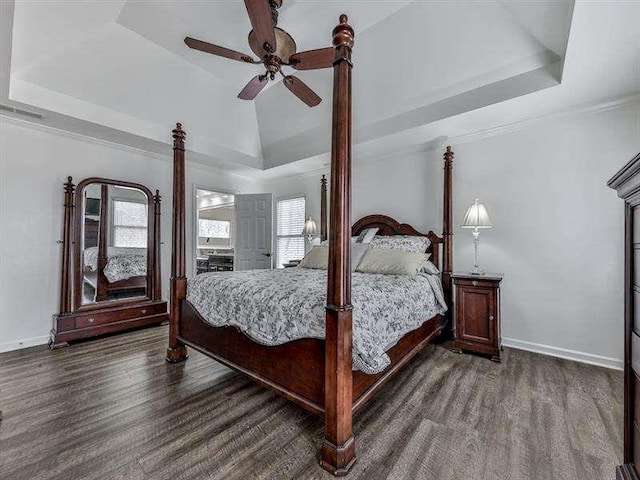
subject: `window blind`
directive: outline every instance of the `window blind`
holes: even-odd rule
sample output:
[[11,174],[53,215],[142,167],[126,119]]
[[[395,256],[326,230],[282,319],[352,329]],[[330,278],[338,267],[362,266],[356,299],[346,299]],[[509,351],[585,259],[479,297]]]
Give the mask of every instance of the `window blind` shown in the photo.
[[147,205],[142,203],[118,200],[113,200],[113,238],[115,247],[128,247],[147,248]]
[[305,221],[306,205],[306,201],[305,196],[285,199],[276,201],[276,253],[277,267],[282,268],[284,263],[294,260],[302,259],[305,253],[305,242],[302,233]]

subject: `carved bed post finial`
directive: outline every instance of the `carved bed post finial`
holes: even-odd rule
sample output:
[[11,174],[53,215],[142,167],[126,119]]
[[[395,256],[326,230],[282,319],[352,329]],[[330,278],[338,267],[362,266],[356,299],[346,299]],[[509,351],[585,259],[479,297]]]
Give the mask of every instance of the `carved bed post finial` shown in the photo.
[[173,178],[173,203],[172,246],[172,258],[170,287],[170,320],[169,343],[166,360],[171,363],[175,363],[186,360],[187,356],[186,346],[179,339],[180,329],[181,301],[186,298],[186,286],[185,267],[186,263],[185,226],[185,152],[184,141],[187,133],[182,130],[182,123],[177,123],[175,128],[172,132],[173,140],[173,161],[174,165]]
[[186,137],[186,132],[182,130],[182,124],[178,122],[175,129],[171,131],[174,140],[173,149],[180,149],[184,151],[184,141]]
[[321,241],[327,240],[327,179],[323,173],[321,180],[321,212],[320,216],[321,230]]
[[64,185],[64,215],[63,219],[62,246],[61,286],[60,303],[60,315],[71,313],[71,282],[70,278],[71,266],[71,252],[72,246],[71,242],[74,205],[74,200],[75,186],[72,181],[72,177],[68,176],[67,181]]
[[452,174],[454,154],[452,150],[451,146],[447,146],[444,155],[444,184],[443,237],[443,257],[442,278],[444,297],[448,307],[446,317],[448,321],[443,333],[444,338],[452,338],[453,334],[452,325],[453,313],[452,276],[453,264],[453,225]]
[[347,15],[341,15],[340,24],[333,29],[333,42],[335,53],[333,66],[334,70],[331,161],[330,234],[328,268],[325,349],[324,415],[325,431],[321,452],[321,467],[335,475],[344,475],[349,471],[356,459],[354,438],[352,432],[353,400],[352,345],[352,323],[350,251],[351,241],[350,217],[351,203],[351,118],[352,73],[351,50],[354,43],[354,30],[347,22]]

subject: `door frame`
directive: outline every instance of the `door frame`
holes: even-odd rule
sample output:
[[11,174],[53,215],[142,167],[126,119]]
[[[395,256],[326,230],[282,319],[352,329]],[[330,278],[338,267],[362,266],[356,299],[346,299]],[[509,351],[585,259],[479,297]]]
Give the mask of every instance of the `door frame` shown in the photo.
[[[240,194],[239,190],[233,191],[227,188],[217,188],[193,182],[192,185],[192,203],[193,207],[192,222],[192,243],[191,241],[192,248],[191,277],[193,277],[197,271],[197,257],[198,235],[199,232],[198,217],[197,190],[206,190],[218,193],[234,195],[234,209],[235,207],[235,196]],[[235,257],[235,247],[234,249],[234,259]]]

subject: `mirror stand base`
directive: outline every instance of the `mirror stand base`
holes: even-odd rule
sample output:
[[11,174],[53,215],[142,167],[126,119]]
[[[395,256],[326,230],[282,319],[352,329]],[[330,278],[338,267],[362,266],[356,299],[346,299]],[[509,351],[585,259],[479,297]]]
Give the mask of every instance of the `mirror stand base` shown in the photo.
[[175,348],[169,347],[167,350],[166,362],[170,363],[177,363],[182,362],[188,359],[187,349],[185,345],[179,345]]
[[167,302],[148,300],[122,302],[110,305],[103,305],[97,304],[91,309],[85,308],[74,312],[54,315],[54,327],[51,332],[51,338],[49,344],[51,349],[62,348],[75,341],[89,339],[110,334],[133,330],[139,328],[158,325],[168,322]]
[[66,341],[56,341],[56,331],[52,330],[50,334],[50,339],[48,344],[50,349],[51,350],[55,350],[68,347],[69,343]]

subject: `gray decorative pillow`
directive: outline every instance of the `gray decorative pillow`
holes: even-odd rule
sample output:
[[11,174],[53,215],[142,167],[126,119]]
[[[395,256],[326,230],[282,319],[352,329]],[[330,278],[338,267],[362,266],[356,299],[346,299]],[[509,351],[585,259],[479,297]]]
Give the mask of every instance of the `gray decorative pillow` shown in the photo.
[[314,246],[304,257],[298,266],[302,268],[319,269],[327,270],[328,266],[328,247],[324,246]]
[[369,248],[359,265],[356,271],[364,273],[400,275],[417,275],[431,256],[431,254],[408,252],[397,249],[393,250],[373,248]]
[[364,230],[359,234],[357,238],[356,243],[363,243],[367,244],[371,242],[375,236],[379,229],[380,228],[374,227],[376,228],[369,228]]
[[[298,266],[303,268],[318,269],[326,270],[328,267],[328,246],[315,246],[309,253],[308,252]],[[368,244],[359,244],[353,243],[351,247],[351,271],[355,272],[363,257],[369,248]]]
[[407,252],[424,253],[431,243],[428,237],[404,235],[382,236],[376,235],[370,243],[370,247],[378,249],[399,250]]

